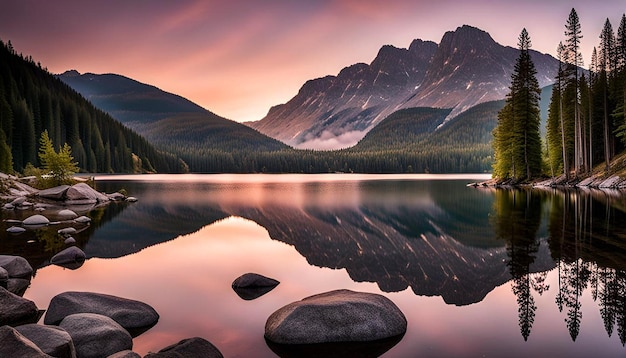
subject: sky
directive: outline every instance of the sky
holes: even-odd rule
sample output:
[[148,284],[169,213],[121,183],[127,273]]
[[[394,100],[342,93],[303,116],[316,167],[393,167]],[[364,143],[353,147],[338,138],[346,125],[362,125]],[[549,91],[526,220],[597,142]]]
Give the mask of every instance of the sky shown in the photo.
[[519,34],[524,27],[530,34],[533,49],[555,55],[558,43],[564,40],[564,27],[571,9],[575,8],[580,19],[583,37],[581,50],[587,67],[594,46],[598,45],[600,32],[607,17],[616,32],[626,8],[625,0],[432,0],[308,0],[228,0],[94,0],[0,0],[0,39],[11,42],[16,51],[31,57],[55,74],[74,69],[82,73],[116,73],[182,96],[221,116],[240,122],[262,119],[273,105],[287,103],[307,80],[337,74],[342,68],[359,62],[370,63],[384,44],[407,49],[413,39],[431,40],[438,43],[445,33],[465,24],[487,31],[500,44],[516,47]]

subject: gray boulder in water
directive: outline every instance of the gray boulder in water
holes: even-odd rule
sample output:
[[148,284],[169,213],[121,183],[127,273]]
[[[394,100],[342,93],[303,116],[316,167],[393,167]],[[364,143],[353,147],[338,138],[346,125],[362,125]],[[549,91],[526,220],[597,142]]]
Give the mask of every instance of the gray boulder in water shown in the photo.
[[95,358],[106,357],[121,351],[132,349],[132,338],[128,332],[120,325],[110,318],[102,315],[89,313],[79,313],[66,316],[58,325],[65,330],[71,337],[75,347],[77,357],[86,358]]
[[50,356],[37,347],[34,343],[21,334],[15,329],[9,326],[0,326],[0,357],[17,357],[40,358],[50,358]]
[[407,321],[404,315],[394,303],[385,297],[377,294],[356,292],[348,290],[337,290],[312,296],[283,307],[272,314],[268,319],[265,326],[265,336],[269,341],[281,344],[309,344],[335,342],[363,342],[380,340],[402,335],[407,331]]
[[254,273],[246,273],[233,281],[232,288],[239,297],[245,300],[252,300],[262,296],[275,288],[280,282],[274,279],[266,277],[262,275]]
[[50,260],[51,263],[60,266],[71,269],[76,269],[82,266],[86,259],[85,253],[79,248],[75,246],[73,246],[63,250],[52,257]]
[[143,358],[166,358],[183,357],[206,358],[223,358],[222,353],[210,342],[202,338],[194,337],[195,338],[184,339],[177,343],[164,348],[156,353],[150,353]]
[[106,202],[110,199],[105,195],[95,190],[88,185],[84,183],[79,183],[70,187],[65,194],[67,199],[65,203],[76,204],[88,204],[86,203],[94,204],[100,202]]
[[43,352],[57,358],[75,358],[76,356],[74,345],[71,336],[62,328],[54,326],[35,324],[29,324],[16,327],[16,330],[39,347]]
[[146,331],[155,325],[158,321],[159,315],[152,307],[145,303],[138,301],[104,294],[87,292],[64,292],[52,298],[44,319],[44,324],[57,324],[67,316],[76,313],[91,313],[100,314],[111,318],[127,330],[134,337]]
[[49,224],[51,222],[46,217],[42,215],[37,214],[31,216],[27,218],[23,221],[23,225],[28,226],[44,226]]

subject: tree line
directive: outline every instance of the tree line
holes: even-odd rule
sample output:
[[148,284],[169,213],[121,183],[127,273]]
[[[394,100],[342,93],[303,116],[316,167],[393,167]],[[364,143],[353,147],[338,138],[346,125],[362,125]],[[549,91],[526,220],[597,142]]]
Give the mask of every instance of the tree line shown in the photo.
[[524,55],[530,45],[530,38],[526,32],[524,42],[520,34],[520,55],[512,77],[512,82],[505,106],[498,116],[498,125],[494,131],[493,147],[495,152],[494,177],[526,180],[545,175],[555,177],[563,174],[566,179],[590,174],[594,167],[601,165],[608,174],[610,160],[624,150],[626,143],[626,119],[624,113],[626,97],[626,13],[622,18],[616,34],[608,17],[599,36],[599,45],[594,48],[588,69],[584,70],[580,45],[583,37],[579,17],[573,8],[565,24],[565,42],[561,42],[557,48],[559,67],[549,107],[545,139],[543,143],[535,132],[539,133],[538,102],[534,65],[525,62]]
[[180,172],[186,169],[185,163],[176,156],[156,149],[143,138],[95,107],[76,92],[52,75],[29,57],[16,53],[10,41],[5,44],[0,39],[0,111],[0,172],[22,172],[30,162],[33,166],[41,165],[38,155],[37,145],[42,133],[46,130],[56,150],[62,149],[66,143],[71,149],[71,154],[78,164],[81,171],[96,173],[123,172]]

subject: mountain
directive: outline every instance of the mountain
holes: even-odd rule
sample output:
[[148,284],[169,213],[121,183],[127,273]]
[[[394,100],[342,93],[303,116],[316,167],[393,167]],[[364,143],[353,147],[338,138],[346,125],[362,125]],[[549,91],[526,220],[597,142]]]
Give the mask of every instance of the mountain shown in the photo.
[[[177,156],[156,149],[142,137],[96,107],[75,91],[38,65],[32,59],[17,54],[10,44],[0,43],[0,122],[0,169],[22,171],[28,164],[39,165],[38,148],[39,139],[43,131],[47,131],[54,145],[58,147],[66,143],[71,146],[73,156],[82,171],[89,172],[180,172],[185,170],[186,165]],[[3,150],[9,148],[8,153]]]
[[[266,116],[261,121],[246,123],[263,133],[298,148],[325,149],[345,148],[354,145],[387,116],[400,109],[422,107],[451,108],[450,113],[443,124],[464,111],[480,103],[503,99],[507,92],[513,67],[518,55],[518,50],[497,44],[487,32],[465,25],[445,34],[439,44],[415,39],[407,50],[384,45],[370,65],[361,63],[344,68],[337,76],[328,76],[306,82],[295,97],[286,103],[271,108]],[[537,76],[541,86],[549,85],[555,76],[559,61],[550,56],[531,50],[531,55],[538,72]]]
[[127,77],[115,74],[95,74],[89,73],[81,74],[74,70],[58,75],[58,78],[86,97],[98,107],[148,139],[153,144],[160,148],[173,152],[183,158],[193,172],[237,171],[246,171],[242,169],[234,170],[234,165],[228,167],[211,165],[210,161],[221,162],[242,162],[241,157],[256,152],[269,152],[288,149],[288,146],[249,127],[219,116],[180,96],[163,91],[156,87],[136,81]]

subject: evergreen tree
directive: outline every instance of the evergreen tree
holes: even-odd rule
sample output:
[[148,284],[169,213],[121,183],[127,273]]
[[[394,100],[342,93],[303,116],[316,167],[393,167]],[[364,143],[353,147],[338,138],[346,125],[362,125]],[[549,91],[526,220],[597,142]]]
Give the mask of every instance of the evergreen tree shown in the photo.
[[[500,177],[511,177],[517,179],[530,179],[541,174],[541,142],[539,132],[540,117],[539,100],[541,91],[536,76],[537,71],[530,56],[531,41],[527,31],[523,29],[519,37],[518,45],[520,52],[513,71],[510,91],[506,100],[505,110],[500,112],[498,126],[494,132],[495,137],[494,146],[496,161],[493,171]],[[510,165],[505,163],[509,160],[510,156]]]
[[48,135],[48,131],[43,131],[40,140],[39,158],[42,164],[45,173],[51,176],[54,185],[60,185],[70,182],[71,178],[79,169],[77,164],[71,154],[71,147],[66,142],[57,153],[55,150],[53,144]]

